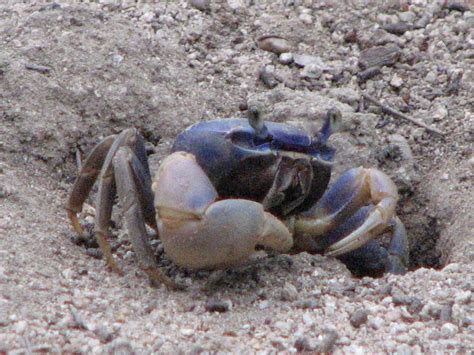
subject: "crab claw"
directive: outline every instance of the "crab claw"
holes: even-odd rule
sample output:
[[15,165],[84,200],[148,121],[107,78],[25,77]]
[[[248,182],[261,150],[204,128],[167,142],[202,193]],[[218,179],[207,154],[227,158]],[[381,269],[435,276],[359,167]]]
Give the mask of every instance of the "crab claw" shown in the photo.
[[269,213],[265,212],[261,204],[243,199],[230,199],[217,201],[218,195],[210,180],[197,163],[194,156],[188,153],[176,152],[165,159],[160,167],[153,186],[159,233],[167,255],[178,265],[195,269],[226,267],[241,264],[255,251],[256,246],[265,246],[281,252],[287,251],[292,247],[293,241],[290,232],[282,222]]
[[[359,167],[349,170],[338,179],[335,183],[311,209],[295,218],[295,236],[297,244],[304,250],[323,249],[326,255],[339,256],[357,249],[376,237],[389,227],[390,222],[395,216],[395,210],[398,197],[397,188],[387,175],[376,169]],[[359,226],[348,234],[330,233],[364,206],[372,206],[370,212]],[[324,239],[322,235],[330,235],[329,239]],[[338,239],[332,241],[332,234]]]

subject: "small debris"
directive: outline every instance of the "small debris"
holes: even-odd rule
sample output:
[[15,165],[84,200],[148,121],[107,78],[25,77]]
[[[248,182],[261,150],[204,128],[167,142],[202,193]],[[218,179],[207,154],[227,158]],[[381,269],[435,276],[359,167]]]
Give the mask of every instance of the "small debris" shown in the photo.
[[46,74],[50,72],[51,68],[46,66],[38,65],[30,63],[26,63],[25,66],[25,68],[29,70],[36,71],[42,74]]
[[312,345],[306,337],[302,337],[297,339],[294,344],[295,349],[299,352],[314,351],[315,347],[316,346]]
[[292,301],[296,300],[298,296],[298,292],[295,286],[292,284],[288,282],[286,282],[282,290],[281,289],[280,299],[283,301]]
[[398,22],[400,23],[388,24],[387,24],[382,28],[386,31],[393,34],[398,35],[402,35],[406,32],[412,29],[412,25],[402,22]]
[[135,355],[136,353],[128,340],[123,338],[119,338],[110,343],[109,345],[106,349],[106,354],[113,355]]
[[395,117],[401,118],[417,125],[424,128],[428,131],[439,134],[440,135],[444,135],[444,133],[437,129],[429,126],[418,120],[412,118],[388,106],[381,103],[377,100],[369,95],[362,92],[362,96],[368,101],[380,107],[384,113],[390,114],[391,115]]
[[305,300],[298,302],[297,301],[296,307],[302,309],[314,309],[318,307],[319,305],[317,301],[316,300],[308,299],[310,300]]
[[229,301],[224,301],[213,299],[211,299],[206,302],[205,306],[205,310],[209,312],[214,312],[223,313],[229,311],[232,307],[232,303]]
[[263,66],[259,71],[259,78],[264,84],[267,88],[271,89],[277,86],[278,82],[275,77],[274,72],[274,67],[272,66],[266,65],[268,66]]
[[338,338],[338,333],[334,330],[327,330],[323,336],[322,340],[319,343],[315,350],[320,353],[328,353],[332,351],[335,344]]
[[359,83],[363,83],[372,78],[382,73],[380,68],[378,67],[372,67],[358,73],[357,76]]
[[353,327],[358,328],[363,324],[365,324],[367,322],[368,318],[368,311],[365,309],[358,309],[351,315],[350,320],[350,322]]
[[284,65],[288,65],[292,63],[294,59],[293,58],[293,54],[291,53],[281,53],[279,57],[279,62]]
[[105,326],[102,325],[95,328],[94,332],[102,343],[108,343],[113,340],[114,334]]
[[446,1],[445,4],[445,8],[449,10],[450,11],[458,11],[463,13],[470,10],[469,5],[468,7],[467,3],[457,2]]
[[394,74],[390,82],[390,85],[395,88],[399,89],[403,84],[403,79],[399,76],[396,74]]
[[210,5],[210,0],[190,0],[189,3],[191,6],[201,11],[205,12],[209,12],[211,8]]
[[257,42],[259,48],[266,51],[271,52],[278,54],[289,52],[291,52],[291,46],[288,40],[285,39],[285,38],[274,35],[266,35],[268,36],[263,36],[258,39]]
[[374,67],[391,66],[395,64],[399,60],[401,53],[400,47],[393,45],[387,45],[385,46],[380,46],[372,47],[361,52],[359,59],[359,66],[364,70],[368,68]]

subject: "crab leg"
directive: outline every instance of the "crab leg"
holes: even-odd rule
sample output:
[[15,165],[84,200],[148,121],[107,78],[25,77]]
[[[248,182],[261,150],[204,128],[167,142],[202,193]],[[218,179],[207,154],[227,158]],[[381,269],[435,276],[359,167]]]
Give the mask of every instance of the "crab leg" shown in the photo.
[[378,170],[359,167],[351,169],[341,176],[335,183],[312,208],[296,217],[294,223],[295,243],[305,250],[320,249],[324,240],[322,236],[334,229],[363,206],[374,203],[374,206],[362,224],[342,239],[335,242],[326,248],[326,255],[338,256],[354,250],[362,246],[386,229],[394,216],[396,204],[398,197],[396,186],[387,175]]
[[133,248],[137,256],[140,266],[148,276],[152,285],[156,286],[163,284],[172,289],[182,289],[183,287],[175,283],[163,273],[158,267],[155,260],[154,255],[147,237],[147,233],[144,222],[144,212],[146,208],[144,204],[147,200],[154,199],[146,185],[150,185],[150,180],[146,181],[141,180],[136,171],[143,171],[143,166],[129,146],[124,147],[120,147],[113,160],[115,179],[119,198],[123,206],[125,220]]
[[217,201],[217,193],[210,180],[197,163],[193,155],[182,152],[176,152],[163,161],[153,185],[159,232],[167,255],[178,265],[196,269],[225,267],[242,263],[254,252],[257,245],[265,246],[283,252],[291,248],[293,241],[290,233],[285,225],[275,217],[264,210],[262,204],[242,199],[230,199]]
[[81,169],[79,174],[76,179],[69,197],[66,208],[68,216],[75,231],[82,237],[84,237],[84,233],[76,215],[81,212],[83,204],[96,180],[101,170],[104,161],[115,139],[116,135],[112,135],[105,138],[98,144],[94,148],[87,158]]

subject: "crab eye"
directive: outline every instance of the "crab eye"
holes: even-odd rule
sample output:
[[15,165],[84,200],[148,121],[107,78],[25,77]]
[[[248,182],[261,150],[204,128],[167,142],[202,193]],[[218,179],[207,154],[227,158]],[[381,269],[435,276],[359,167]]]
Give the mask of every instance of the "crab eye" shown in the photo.
[[340,110],[334,107],[334,108],[329,109],[326,115],[326,119],[324,124],[320,131],[317,135],[321,143],[325,144],[329,138],[331,134],[340,131],[342,128],[342,114]]

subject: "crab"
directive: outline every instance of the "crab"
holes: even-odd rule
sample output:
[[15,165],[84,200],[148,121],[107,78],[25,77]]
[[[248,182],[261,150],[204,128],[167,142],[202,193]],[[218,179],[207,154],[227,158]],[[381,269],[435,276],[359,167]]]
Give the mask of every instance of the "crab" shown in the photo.
[[[180,287],[160,270],[150,245],[146,225],[154,229],[161,240],[167,257],[179,266],[191,269],[222,269],[244,264],[259,248],[284,253],[308,252],[337,257],[356,275],[376,275],[387,272],[405,273],[408,261],[407,233],[402,223],[395,213],[398,196],[396,186],[386,174],[374,168],[355,167],[345,172],[328,188],[335,151],[328,143],[331,134],[340,130],[342,115],[338,109],[330,109],[321,130],[313,136],[302,129],[280,123],[264,122],[260,109],[256,106],[248,108],[248,119],[221,119],[196,123],[177,136],[170,155],[163,160],[152,181],[143,139],[136,128],[129,128],[117,135],[108,136],[95,146],[87,158],[74,184],[67,203],[67,214],[77,234],[84,235],[78,216],[96,180],[98,184],[96,203],[95,236],[110,269],[120,272],[108,242],[108,232],[114,200],[117,194],[122,207],[128,233],[140,266],[148,276],[152,285],[164,284],[171,288]],[[388,248],[381,245],[377,237],[387,232],[392,235]]]

